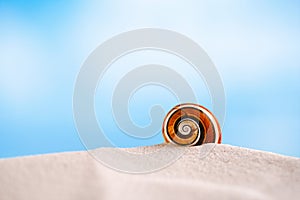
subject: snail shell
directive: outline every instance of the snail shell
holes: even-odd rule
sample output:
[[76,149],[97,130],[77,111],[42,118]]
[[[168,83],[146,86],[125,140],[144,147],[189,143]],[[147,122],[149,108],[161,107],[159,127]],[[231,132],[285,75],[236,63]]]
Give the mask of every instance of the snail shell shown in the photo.
[[221,143],[221,130],[218,122],[214,115],[210,111],[204,107],[196,104],[186,103],[188,104],[181,104],[176,106],[169,111],[164,120],[162,130],[164,138],[166,142],[180,145],[189,146],[195,146],[200,145],[206,143]]

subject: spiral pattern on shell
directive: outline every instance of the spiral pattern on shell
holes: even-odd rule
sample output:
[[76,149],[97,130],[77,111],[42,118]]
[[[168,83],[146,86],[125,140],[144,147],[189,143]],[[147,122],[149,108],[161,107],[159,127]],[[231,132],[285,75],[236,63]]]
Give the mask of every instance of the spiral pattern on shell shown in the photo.
[[171,109],[164,119],[163,126],[162,130],[165,141],[168,142],[180,145],[189,146],[195,146],[200,145],[206,143],[221,143],[221,131],[220,126],[217,120],[213,114],[209,110],[202,106],[195,104],[188,103],[178,105]]

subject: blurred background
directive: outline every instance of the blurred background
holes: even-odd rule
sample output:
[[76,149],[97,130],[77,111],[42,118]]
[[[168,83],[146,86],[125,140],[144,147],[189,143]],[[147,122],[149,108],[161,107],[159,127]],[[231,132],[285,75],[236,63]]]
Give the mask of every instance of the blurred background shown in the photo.
[[[292,0],[279,2],[268,0],[231,1],[163,0],[67,1],[22,1],[12,0],[8,1],[0,0],[0,158],[67,151],[84,150],[73,121],[72,98],[76,78],[82,64],[91,52],[100,44],[113,36],[129,30],[147,27],[168,29],[184,34],[199,44],[207,53],[213,61],[222,77],[226,95],[226,116],[223,128],[223,143],[278,153],[286,155],[300,157],[300,36],[300,2]],[[161,104],[167,111],[177,103],[173,95],[161,88],[155,86],[144,88],[136,93],[129,102],[129,110],[133,121],[142,126],[149,123],[148,108],[153,104]],[[153,62],[173,65],[185,73],[184,63],[167,55],[145,52],[140,54],[132,55],[115,64],[103,81],[104,87],[115,84],[118,76],[113,77],[118,65],[133,66],[137,64]],[[120,135],[112,123],[108,122],[105,127],[114,134],[112,141],[116,146],[125,147],[149,145],[162,143],[163,139],[160,132],[150,139],[136,140]],[[199,80],[191,74],[189,80],[194,87],[199,86],[197,96],[199,103],[211,109],[210,96],[201,78]],[[101,105],[110,101],[100,97],[97,90],[95,107],[97,113],[101,112]],[[112,91],[108,86],[106,92]]]

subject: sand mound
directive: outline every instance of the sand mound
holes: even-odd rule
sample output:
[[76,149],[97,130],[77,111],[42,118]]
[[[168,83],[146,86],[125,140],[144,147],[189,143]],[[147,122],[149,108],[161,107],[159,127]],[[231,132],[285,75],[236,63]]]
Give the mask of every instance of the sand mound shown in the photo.
[[[300,199],[300,159],[276,154],[248,149],[226,145],[217,145],[205,158],[199,158],[198,154],[210,145],[204,145],[200,147],[189,147],[183,156],[170,166],[156,172],[145,174],[128,174],[115,171],[104,166],[98,162],[86,152],[72,152],[4,159],[0,160],[0,200],[23,199],[38,200],[59,199],[81,200],[106,199],[129,199],[133,200],[162,199],[244,199]],[[161,147],[157,146],[130,149],[131,152],[143,153]]]

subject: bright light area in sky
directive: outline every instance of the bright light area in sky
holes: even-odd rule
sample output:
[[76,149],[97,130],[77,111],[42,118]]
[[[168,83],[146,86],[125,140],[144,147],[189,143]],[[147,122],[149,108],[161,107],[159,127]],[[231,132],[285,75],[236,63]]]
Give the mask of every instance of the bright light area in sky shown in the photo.
[[[198,43],[205,50],[216,66],[223,80],[227,99],[226,115],[223,131],[224,143],[300,157],[300,61],[299,57],[300,47],[300,3],[296,1],[284,1],[280,2],[270,1],[200,1],[196,0],[174,1],[143,0],[87,1],[78,2],[72,1],[52,1],[48,2],[38,1],[25,2],[13,0],[0,3],[0,157],[10,157],[33,154],[79,150],[85,149],[78,136],[73,119],[72,106],[72,98],[76,77],[82,64],[91,52],[104,41],[120,33],[135,29],[148,27],[168,29],[185,35]],[[210,97],[204,83],[190,71],[184,71],[186,66],[182,61],[161,52],[151,53],[144,52],[125,56],[109,70],[103,80],[107,82],[103,89],[108,92],[103,100],[96,92],[96,113],[101,113],[102,109],[109,101],[113,87],[117,80],[124,73],[118,66],[126,65],[125,71],[141,64],[157,63],[173,66],[190,81],[200,102],[210,107]],[[156,87],[146,87],[136,92],[129,102],[129,109],[132,119],[142,126],[149,123],[148,115],[139,113],[140,110],[148,111],[148,105],[162,101],[159,97],[151,98],[153,92],[164,93],[164,89]],[[113,137],[114,143],[120,146],[131,146],[150,145],[164,142],[159,134],[150,140],[138,141],[125,140],[121,137]],[[176,100],[168,93],[162,104],[166,108],[172,107]],[[106,130],[117,131],[111,118],[107,117]]]

